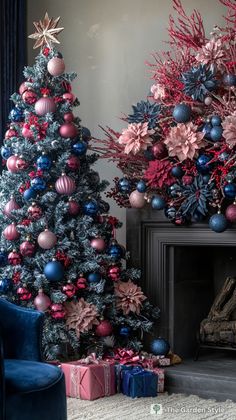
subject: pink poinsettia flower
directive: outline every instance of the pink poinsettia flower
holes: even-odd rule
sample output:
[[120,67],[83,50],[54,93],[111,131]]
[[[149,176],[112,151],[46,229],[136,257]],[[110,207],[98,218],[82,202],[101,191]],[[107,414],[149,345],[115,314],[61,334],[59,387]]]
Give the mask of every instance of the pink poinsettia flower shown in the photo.
[[158,101],[159,100],[160,100],[164,99],[166,94],[165,91],[165,87],[164,87],[160,84],[157,83],[157,84],[152,85],[150,90],[151,90],[152,95],[153,93],[153,98]]
[[122,134],[117,141],[121,144],[125,145],[124,151],[127,155],[128,154],[132,152],[135,156],[140,150],[146,150],[152,143],[152,138],[149,136],[154,133],[154,130],[149,130],[148,127],[148,122],[143,123],[139,122],[141,123],[135,123],[129,124],[127,129],[122,129]]
[[220,38],[218,39],[213,38],[205,45],[204,45],[195,58],[199,63],[207,65],[212,63],[216,64],[220,64],[224,58],[225,56],[225,50],[222,44],[222,40]]
[[226,141],[230,148],[233,148],[236,144],[236,110],[233,114],[226,117],[222,124],[223,130],[223,135]]
[[204,133],[197,131],[198,127],[191,122],[186,124],[182,123],[176,125],[178,126],[171,128],[167,137],[164,141],[167,147],[169,156],[172,157],[177,157],[181,162],[188,158],[191,159],[198,156],[198,152],[202,147],[206,146],[206,143],[203,139]]

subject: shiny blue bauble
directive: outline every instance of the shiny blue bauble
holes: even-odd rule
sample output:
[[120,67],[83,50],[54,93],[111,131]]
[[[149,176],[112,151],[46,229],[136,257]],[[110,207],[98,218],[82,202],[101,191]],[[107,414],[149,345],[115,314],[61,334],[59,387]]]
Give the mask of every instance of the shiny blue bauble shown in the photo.
[[216,89],[217,85],[217,81],[215,80],[208,80],[204,82],[204,84],[205,88],[209,90],[210,91],[212,91]]
[[225,74],[223,77],[223,81],[224,85],[229,86],[236,86],[236,75],[232,74]]
[[211,129],[210,134],[210,136],[212,141],[217,142],[221,140],[222,138],[223,129],[222,126],[215,126]]
[[205,174],[209,172],[211,168],[211,167],[210,163],[208,166],[208,162],[212,159],[208,156],[203,154],[204,155],[200,155],[197,159],[196,164],[197,169],[200,173]]
[[173,184],[168,188],[168,192],[172,198],[176,198],[178,197],[181,190],[180,186],[177,184]]
[[158,338],[156,339],[155,339],[151,342],[150,347],[151,353],[153,353],[155,355],[162,355],[166,356],[169,353],[170,349],[170,345],[167,340],[166,340],[163,338]]
[[204,133],[204,138],[208,140],[211,140],[210,131],[211,133],[212,125],[209,123],[205,123],[202,127],[201,131]]
[[130,181],[127,178],[123,177],[125,178],[121,178],[118,182],[118,188],[121,193],[129,193],[131,190],[131,185]]
[[91,137],[91,133],[89,129],[85,127],[82,127],[81,133],[82,137],[83,140],[88,141]]
[[146,191],[147,187],[146,183],[144,182],[146,181],[141,180],[139,181],[138,182],[136,186],[137,191],[141,193],[144,193]]
[[2,267],[8,264],[8,253],[6,251],[2,250],[0,252],[0,267]]
[[25,190],[23,194],[24,199],[27,201],[31,199],[37,198],[36,197],[37,193],[35,189],[31,188],[30,188],[26,190]]
[[31,180],[31,188],[32,188],[36,191],[44,191],[46,188],[46,182],[43,178],[39,177],[37,177]]
[[131,332],[131,331],[130,327],[126,326],[121,326],[119,331],[119,335],[125,337],[129,337]]
[[209,227],[215,232],[219,233],[223,232],[227,229],[228,225],[228,222],[226,218],[223,214],[215,214],[210,218],[209,223]]
[[87,278],[88,282],[91,283],[96,283],[100,281],[101,279],[101,274],[98,272],[92,272],[94,273],[90,273]]
[[124,251],[122,247],[118,244],[116,243],[112,243],[108,248],[106,252],[114,261],[118,261],[120,259],[124,256]]
[[225,197],[230,199],[234,199],[236,196],[236,184],[232,183],[229,183],[223,186],[225,187],[223,188]]
[[10,113],[9,117],[12,121],[16,122],[20,122],[24,120],[24,116],[23,109],[16,107],[14,108],[10,111]]
[[165,200],[159,195],[156,195],[152,197],[151,204],[152,208],[156,210],[161,210],[165,208],[166,204]]
[[11,282],[10,279],[6,278],[2,279],[0,279],[0,293],[5,293],[9,291],[7,290],[9,290],[11,286]]
[[184,123],[189,121],[191,117],[191,108],[189,105],[185,104],[179,104],[175,106],[173,112],[173,117],[177,123]]
[[215,115],[211,117],[211,122],[212,126],[220,126],[222,122],[222,120],[220,116]]
[[72,148],[74,153],[78,156],[82,156],[86,154],[87,148],[87,143],[83,141],[80,141],[78,142],[74,144],[73,144]]
[[11,156],[13,155],[12,149],[9,147],[2,146],[1,149],[1,155],[4,160],[6,160]]
[[50,157],[46,155],[44,155],[40,156],[37,160],[37,169],[40,170],[49,170],[51,168],[52,162],[51,158]]
[[175,221],[177,212],[175,207],[171,206],[171,207],[166,208],[164,214],[165,212],[165,215],[168,219],[169,220],[172,222],[174,222]]
[[99,209],[99,207],[97,201],[93,199],[86,201],[83,205],[82,209],[84,214],[90,216],[94,216],[98,213]]
[[206,174],[202,176],[202,179],[205,185],[206,184],[208,183],[210,179],[210,175],[208,174]]
[[49,281],[53,282],[62,281],[64,277],[64,269],[62,265],[59,261],[49,261],[44,268],[44,274]]
[[182,177],[184,173],[181,167],[182,166],[176,166],[171,169],[171,173],[174,177],[179,178],[181,178]]

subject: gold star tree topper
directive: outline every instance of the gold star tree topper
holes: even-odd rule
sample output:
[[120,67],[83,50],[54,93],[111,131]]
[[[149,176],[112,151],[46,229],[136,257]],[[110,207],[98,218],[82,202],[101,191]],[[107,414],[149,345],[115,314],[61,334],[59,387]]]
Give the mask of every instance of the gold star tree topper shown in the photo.
[[58,34],[64,29],[63,27],[59,28],[57,28],[58,22],[59,24],[60,17],[55,18],[57,19],[49,18],[49,17],[47,12],[46,11],[44,18],[38,22],[33,22],[34,25],[36,29],[36,32],[28,36],[29,38],[33,39],[37,40],[36,41],[33,47],[35,49],[41,47],[41,48],[45,46],[51,47],[52,42],[53,43],[60,44],[60,43],[57,38]]

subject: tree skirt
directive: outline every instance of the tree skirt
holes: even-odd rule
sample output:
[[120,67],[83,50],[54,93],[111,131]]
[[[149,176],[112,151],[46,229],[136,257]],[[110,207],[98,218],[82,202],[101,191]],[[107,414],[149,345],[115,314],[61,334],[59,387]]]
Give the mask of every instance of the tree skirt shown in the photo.
[[[117,394],[111,397],[102,398],[94,401],[90,401],[68,398],[68,420],[132,420],[156,419],[165,420],[205,420],[236,420],[236,404],[229,400],[222,402],[217,402],[213,400],[206,400],[193,395],[187,396],[183,394],[174,394],[170,395],[164,393],[155,398],[140,398],[134,399],[127,397],[122,394]],[[163,415],[150,414],[151,404],[162,404]],[[155,407],[157,411],[159,407]]]

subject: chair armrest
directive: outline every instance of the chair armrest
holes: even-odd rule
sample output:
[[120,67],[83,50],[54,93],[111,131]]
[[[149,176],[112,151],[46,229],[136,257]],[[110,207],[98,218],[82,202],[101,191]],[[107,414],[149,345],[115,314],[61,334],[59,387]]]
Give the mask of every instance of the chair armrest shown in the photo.
[[45,313],[34,310],[23,308],[0,298],[0,322],[2,333],[4,352],[4,358],[9,358],[42,361],[41,342],[44,315]]

